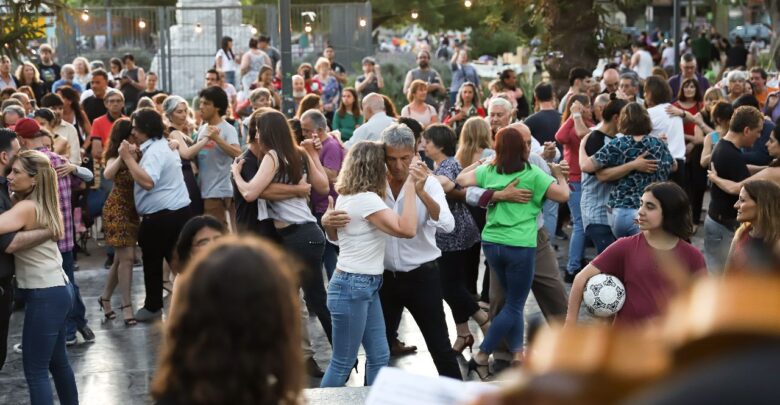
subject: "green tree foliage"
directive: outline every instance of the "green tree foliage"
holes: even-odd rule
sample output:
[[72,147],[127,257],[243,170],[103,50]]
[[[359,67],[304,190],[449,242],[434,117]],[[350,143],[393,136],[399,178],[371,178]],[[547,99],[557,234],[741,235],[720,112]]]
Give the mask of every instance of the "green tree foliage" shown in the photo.
[[64,0],[3,0],[0,4],[0,44],[4,44],[0,49],[0,54],[7,55],[13,59],[17,59],[29,53],[28,46],[29,41],[41,38],[43,34],[42,18],[49,15],[63,16],[68,8]]

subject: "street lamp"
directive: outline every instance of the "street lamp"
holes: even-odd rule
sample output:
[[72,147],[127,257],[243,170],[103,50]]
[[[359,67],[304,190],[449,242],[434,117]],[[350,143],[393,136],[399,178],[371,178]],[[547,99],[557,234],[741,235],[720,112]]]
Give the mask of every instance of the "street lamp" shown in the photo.
[[138,25],[139,29],[143,30],[144,29],[145,29],[147,25],[145,21],[142,18],[140,21],[139,19]]
[[195,24],[195,26],[194,30],[196,34],[201,34],[203,29],[201,23],[200,24],[199,22]]
[[82,12],[81,17],[82,21],[86,22],[89,21],[90,17],[89,15],[89,11],[90,10],[86,9]]
[[361,28],[365,28],[367,26],[367,22],[365,18],[360,18],[359,21],[359,25]]
[[419,17],[419,13],[415,10],[414,9],[411,13],[411,17],[414,21],[415,20]]
[[471,0],[466,0],[464,1],[464,5],[466,8],[470,8],[472,5],[473,4]]

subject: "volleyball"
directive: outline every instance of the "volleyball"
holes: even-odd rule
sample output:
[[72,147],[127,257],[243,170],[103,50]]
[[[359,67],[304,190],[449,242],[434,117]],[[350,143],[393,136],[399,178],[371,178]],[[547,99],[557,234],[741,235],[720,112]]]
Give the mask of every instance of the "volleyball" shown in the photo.
[[616,277],[606,274],[598,274],[587,280],[583,295],[583,299],[587,312],[596,317],[608,317],[614,315],[623,307],[626,296],[625,288],[622,282]]

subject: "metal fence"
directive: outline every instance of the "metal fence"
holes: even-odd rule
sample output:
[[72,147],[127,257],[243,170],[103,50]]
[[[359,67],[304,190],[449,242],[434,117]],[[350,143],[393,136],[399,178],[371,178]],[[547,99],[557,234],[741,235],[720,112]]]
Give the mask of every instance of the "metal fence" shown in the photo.
[[[202,87],[205,71],[212,67],[222,36],[233,37],[233,50],[237,55],[247,50],[250,37],[266,32],[270,37],[272,45],[279,47],[280,32],[278,10],[274,4],[229,7],[122,7],[79,9],[67,17],[57,34],[57,52],[60,63],[67,63],[77,56],[83,56],[91,60],[101,60],[108,70],[110,58],[132,52],[138,65],[155,71],[159,77],[159,87],[169,92],[185,96],[192,96]],[[291,7],[291,25],[293,61],[295,65],[303,61],[313,61],[329,43],[334,48],[338,61],[349,70],[358,65],[363,57],[373,53],[370,2],[362,3],[295,5]]]

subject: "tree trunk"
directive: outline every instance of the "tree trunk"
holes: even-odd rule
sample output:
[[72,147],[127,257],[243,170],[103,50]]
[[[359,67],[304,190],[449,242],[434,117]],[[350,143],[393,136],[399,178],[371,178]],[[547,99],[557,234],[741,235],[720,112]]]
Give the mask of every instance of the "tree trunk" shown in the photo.
[[558,92],[565,92],[568,87],[568,74],[570,69],[576,67],[583,67],[587,69],[594,69],[598,62],[598,44],[596,38],[599,27],[599,16],[594,7],[594,0],[579,0],[575,2],[564,0],[548,0],[545,16],[545,27],[549,40],[549,47],[553,52],[545,58],[545,65]]

